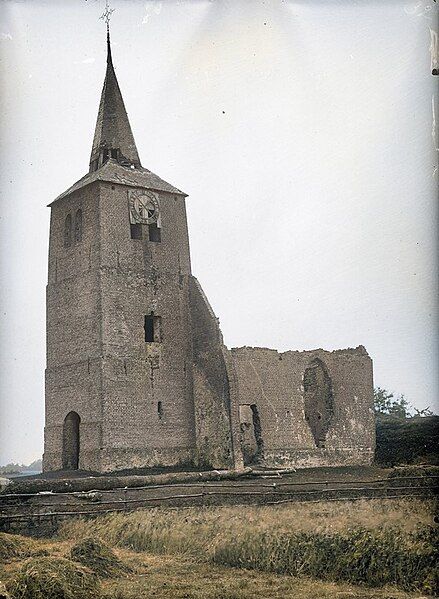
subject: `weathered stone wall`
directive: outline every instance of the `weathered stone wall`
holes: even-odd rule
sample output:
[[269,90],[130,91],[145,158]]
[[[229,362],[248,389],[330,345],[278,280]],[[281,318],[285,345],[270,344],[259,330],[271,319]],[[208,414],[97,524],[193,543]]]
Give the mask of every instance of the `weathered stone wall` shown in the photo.
[[[364,348],[334,351],[284,352],[260,348],[225,349],[218,322],[197,280],[191,276],[189,248],[184,195],[160,191],[161,242],[150,242],[146,225],[141,239],[130,239],[128,185],[97,181],[66,196],[52,205],[47,302],[46,416],[44,470],[62,469],[64,456],[71,455],[78,440],[63,432],[65,418],[73,410],[79,417],[79,469],[106,471],[138,467],[180,465],[189,463],[218,468],[239,467],[243,465],[240,437],[247,461],[256,460],[268,466],[290,465],[305,466],[370,463],[373,455],[374,437],[372,363]],[[145,342],[144,318],[151,314],[160,320],[160,340]],[[82,239],[75,241],[74,215],[82,209]],[[72,237],[70,247],[65,247],[65,218],[72,214]],[[63,437],[71,439],[72,451],[63,451]]]
[[[369,464],[373,458],[375,443],[375,428],[373,406],[373,391],[372,362],[365,349],[361,346],[355,349],[338,350],[333,352],[319,350],[299,352],[293,351],[282,353],[270,349],[245,347],[232,349],[231,353],[237,374],[244,439],[245,444],[257,442],[251,439],[252,432],[248,430],[249,410],[244,406],[255,406],[259,418],[262,443],[262,453],[259,457],[259,462],[267,466],[293,466],[304,467],[336,465]],[[324,366],[331,383],[333,408],[330,416],[324,441],[317,448],[316,440],[305,417],[305,404],[303,380],[306,369],[317,361]]]
[[195,278],[191,276],[190,283],[190,292],[194,357],[194,385],[193,389],[194,397],[197,451],[197,460],[200,465],[209,465],[216,468],[232,468],[241,464],[240,452],[236,414],[232,409],[233,393],[229,380],[228,366],[224,354],[228,351],[224,348],[222,336],[217,319],[199,283]]
[[[64,418],[73,410],[80,416],[80,468],[98,470],[100,466],[99,452],[101,432],[101,344],[99,272],[100,249],[99,226],[99,197],[96,183],[72,194],[53,206],[51,214],[47,295],[47,358],[46,381],[44,470],[62,469],[62,446]],[[66,215],[71,214],[73,218],[78,209],[82,209],[82,238],[75,242],[73,234],[70,247],[64,246],[64,231]]]
[[[99,181],[75,192],[52,205],[47,312],[46,431],[44,466],[46,470],[62,468],[63,421],[71,410],[80,416],[80,468],[105,471],[123,468],[168,465],[191,462],[195,459],[195,432],[192,381],[192,342],[189,300],[190,259],[184,196],[161,192],[159,196],[161,219],[161,242],[150,242],[146,226],[142,240],[131,239],[128,206],[128,187]],[[82,240],[65,247],[64,224],[67,213],[75,214],[78,208],[82,208]],[[145,343],[144,317],[152,312],[161,318],[161,342]]]
[[[163,192],[159,194],[161,221],[161,242],[150,242],[145,227],[143,239],[130,239],[127,186],[103,183],[101,190],[101,277],[103,356],[103,392],[102,470],[110,470],[120,468],[178,464],[193,461],[195,448],[194,412],[192,386],[192,346],[189,298],[190,259],[184,197]],[[161,342],[145,343],[144,317],[152,312],[161,318]]]

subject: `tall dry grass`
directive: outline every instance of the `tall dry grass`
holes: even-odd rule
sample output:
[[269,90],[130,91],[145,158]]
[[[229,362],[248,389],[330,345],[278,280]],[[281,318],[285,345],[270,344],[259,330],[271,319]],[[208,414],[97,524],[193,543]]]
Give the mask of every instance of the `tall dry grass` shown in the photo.
[[434,563],[438,556],[437,533],[432,525],[433,503],[423,501],[365,500],[356,502],[297,503],[274,507],[247,507],[195,508],[174,510],[157,508],[125,514],[112,514],[91,521],[75,520],[65,523],[59,532],[62,538],[100,537],[111,545],[158,554],[173,554],[186,555],[196,560],[237,567],[252,568],[264,571],[316,577],[327,580],[342,580],[374,586],[394,584],[404,589],[418,589],[431,593],[438,587],[434,574]]

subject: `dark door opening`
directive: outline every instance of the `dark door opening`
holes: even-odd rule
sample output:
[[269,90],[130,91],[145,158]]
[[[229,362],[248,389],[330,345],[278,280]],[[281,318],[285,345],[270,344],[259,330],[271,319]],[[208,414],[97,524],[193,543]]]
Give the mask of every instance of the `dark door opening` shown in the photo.
[[72,411],[65,417],[63,428],[63,453],[62,457],[63,469],[68,470],[77,470],[79,466],[80,438],[80,433],[79,429],[80,425],[80,417],[76,412]]

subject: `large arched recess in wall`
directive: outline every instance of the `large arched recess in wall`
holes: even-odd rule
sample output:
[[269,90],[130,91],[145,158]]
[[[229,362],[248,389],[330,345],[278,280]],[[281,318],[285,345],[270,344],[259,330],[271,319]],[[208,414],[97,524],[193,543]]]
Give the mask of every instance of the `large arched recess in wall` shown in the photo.
[[326,437],[334,412],[334,404],[332,382],[327,369],[323,362],[316,358],[309,364],[305,370],[303,380],[305,418],[312,432],[317,447],[324,448]]
[[63,426],[63,450],[62,459],[63,469],[68,470],[77,470],[79,466],[80,442],[80,417],[75,411],[70,411],[65,418]]

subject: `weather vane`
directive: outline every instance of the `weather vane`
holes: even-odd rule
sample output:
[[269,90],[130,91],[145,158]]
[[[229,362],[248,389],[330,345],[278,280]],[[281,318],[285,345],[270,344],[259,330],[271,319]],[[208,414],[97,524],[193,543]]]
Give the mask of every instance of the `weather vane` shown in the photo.
[[116,10],[114,9],[109,7],[109,0],[106,0],[105,9],[104,13],[101,15],[100,19],[104,20],[106,24],[107,28],[107,31],[109,31],[109,24],[111,17],[112,13]]

